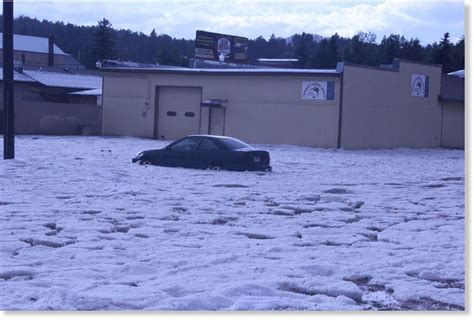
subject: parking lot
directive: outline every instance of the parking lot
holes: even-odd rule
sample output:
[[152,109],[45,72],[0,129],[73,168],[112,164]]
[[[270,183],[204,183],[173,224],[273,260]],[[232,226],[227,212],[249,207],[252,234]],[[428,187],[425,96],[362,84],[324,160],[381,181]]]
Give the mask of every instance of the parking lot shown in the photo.
[[16,141],[16,160],[0,162],[0,281],[0,305],[1,309],[46,310],[313,310],[464,310],[464,151],[439,149],[405,149],[356,151],[283,146],[258,146],[270,152],[273,173],[213,171],[136,165],[130,162],[136,152],[164,147],[166,142],[134,138],[18,136]]

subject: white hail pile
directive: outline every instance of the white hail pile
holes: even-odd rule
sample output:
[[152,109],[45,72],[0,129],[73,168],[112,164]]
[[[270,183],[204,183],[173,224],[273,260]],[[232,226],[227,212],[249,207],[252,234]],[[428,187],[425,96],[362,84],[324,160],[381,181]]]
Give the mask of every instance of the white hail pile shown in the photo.
[[403,149],[372,151],[327,150],[289,146],[258,146],[270,151],[274,172],[266,173],[210,171],[135,165],[130,160],[139,151],[163,147],[165,142],[132,138],[19,136],[17,140],[17,160],[0,162],[0,309],[45,310],[359,310],[367,309],[424,310],[462,310],[464,306],[464,152],[453,150],[415,150]]

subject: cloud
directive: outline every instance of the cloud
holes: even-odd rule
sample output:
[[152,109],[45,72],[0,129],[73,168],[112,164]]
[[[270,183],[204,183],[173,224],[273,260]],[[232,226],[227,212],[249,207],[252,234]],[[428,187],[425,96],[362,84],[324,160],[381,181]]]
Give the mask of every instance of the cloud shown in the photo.
[[444,32],[451,32],[454,37],[460,37],[464,32],[464,3],[459,1],[440,2],[420,1],[415,2],[409,1],[303,1],[291,2],[275,0],[271,1],[267,0],[253,1],[246,0],[226,1],[189,1],[163,0],[132,2],[123,0],[92,2],[87,0],[80,2],[63,1],[43,2],[16,1],[16,14],[23,14],[41,19],[62,20],[77,24],[95,25],[100,18],[107,17],[115,27],[148,33],[154,28],[159,33],[166,33],[175,37],[193,38],[197,29],[233,34],[254,38],[261,35],[267,38],[272,34],[283,37],[287,37],[295,33],[307,32],[328,36],[337,33],[348,38],[361,31],[371,31],[377,34],[379,40],[384,34],[397,33],[403,34],[407,37],[416,37],[425,43],[433,42],[441,37]]

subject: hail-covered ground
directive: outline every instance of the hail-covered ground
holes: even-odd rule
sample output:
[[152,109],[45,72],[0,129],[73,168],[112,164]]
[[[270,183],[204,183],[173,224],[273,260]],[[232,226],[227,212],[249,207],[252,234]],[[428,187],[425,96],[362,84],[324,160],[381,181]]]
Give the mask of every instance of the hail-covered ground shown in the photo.
[[163,147],[166,142],[132,138],[20,136],[16,140],[16,160],[0,161],[0,309],[45,310],[391,310],[464,310],[464,151],[438,149],[413,150],[407,149],[359,151],[317,149],[291,146],[258,146],[270,151],[274,171],[270,173],[211,171],[136,165],[130,159],[139,151]]

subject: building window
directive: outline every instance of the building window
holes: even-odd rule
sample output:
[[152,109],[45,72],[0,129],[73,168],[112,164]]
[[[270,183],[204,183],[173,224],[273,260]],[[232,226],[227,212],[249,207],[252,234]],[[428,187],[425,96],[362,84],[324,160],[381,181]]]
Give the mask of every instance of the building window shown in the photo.
[[176,116],[176,112],[174,111],[167,111],[166,115],[172,117]]
[[195,113],[193,112],[185,112],[185,117],[194,117],[195,115]]

